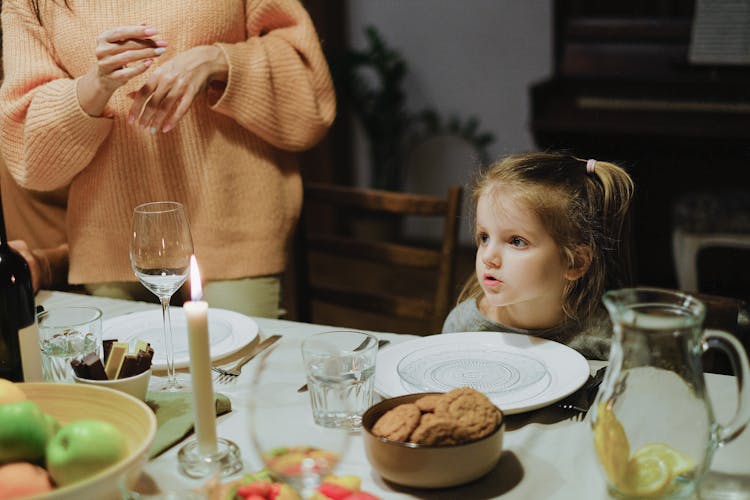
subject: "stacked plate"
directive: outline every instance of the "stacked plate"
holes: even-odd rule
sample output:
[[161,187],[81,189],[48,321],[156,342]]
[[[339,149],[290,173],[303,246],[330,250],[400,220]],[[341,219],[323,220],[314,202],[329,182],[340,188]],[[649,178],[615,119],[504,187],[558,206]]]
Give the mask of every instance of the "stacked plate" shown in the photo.
[[576,351],[560,343],[526,335],[500,332],[466,332],[436,335],[403,342],[384,349],[378,355],[376,367],[375,390],[386,398],[418,392],[445,392],[458,387],[468,386],[484,393],[506,414],[521,413],[546,406],[564,398],[584,384],[590,372],[586,359]]
[[[119,316],[103,322],[103,339],[116,339],[129,343],[132,349],[138,340],[143,340],[151,344],[155,352],[151,367],[157,370],[166,369],[166,357],[163,345],[163,322],[161,308]],[[235,353],[250,343],[257,337],[259,329],[257,324],[252,318],[230,310],[210,308],[208,313],[210,352],[211,360],[215,361]],[[177,369],[189,366],[189,348],[186,317],[182,307],[174,307],[170,309],[174,352],[174,364]]]

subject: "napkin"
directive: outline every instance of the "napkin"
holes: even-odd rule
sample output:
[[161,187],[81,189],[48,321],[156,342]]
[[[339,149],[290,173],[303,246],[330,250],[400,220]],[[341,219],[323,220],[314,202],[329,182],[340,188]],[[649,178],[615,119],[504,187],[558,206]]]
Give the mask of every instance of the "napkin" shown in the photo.
[[[154,392],[148,391],[146,402],[156,414],[157,420],[157,431],[149,455],[149,460],[154,458],[185,438],[193,432],[194,426],[193,395],[189,392]],[[216,414],[221,415],[231,411],[231,403],[228,397],[216,392],[215,399]]]

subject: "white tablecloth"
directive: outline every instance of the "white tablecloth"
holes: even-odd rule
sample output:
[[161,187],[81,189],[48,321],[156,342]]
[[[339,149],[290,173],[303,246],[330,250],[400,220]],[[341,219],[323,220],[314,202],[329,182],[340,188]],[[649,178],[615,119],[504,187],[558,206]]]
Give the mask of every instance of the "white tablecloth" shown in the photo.
[[[588,423],[565,420],[566,414],[554,406],[528,413],[506,417],[504,452],[498,465],[490,474],[469,485],[440,491],[413,490],[386,483],[372,470],[365,456],[361,436],[354,437],[337,473],[358,475],[362,478],[363,489],[384,498],[467,499],[501,498],[506,499],[597,499],[609,497],[593,451],[591,431]],[[745,431],[739,438],[716,452],[711,469],[704,480],[701,490],[701,498],[750,499],[750,431]],[[241,450],[246,472],[258,471],[262,465],[251,444],[247,427],[247,406],[250,379],[253,371],[251,362],[243,371],[239,381],[232,385],[217,385],[214,389],[230,396],[234,411],[218,419],[218,434],[236,442]],[[36,302],[48,308],[63,305],[94,305],[103,310],[105,320],[123,314],[160,307],[155,304],[100,298],[67,293],[41,291]],[[728,376],[707,374],[708,387],[718,421],[726,421],[735,411],[737,398],[736,379]],[[163,489],[178,488],[185,480],[177,471],[176,456],[179,444],[147,464],[145,471]],[[259,318],[254,318],[259,325],[262,337],[281,333],[283,342],[300,342],[306,335],[331,328],[326,326]],[[379,338],[386,338],[395,343],[414,338],[408,335],[376,332]],[[304,369],[299,366],[299,380],[304,381]],[[591,362],[592,371],[602,363]]]

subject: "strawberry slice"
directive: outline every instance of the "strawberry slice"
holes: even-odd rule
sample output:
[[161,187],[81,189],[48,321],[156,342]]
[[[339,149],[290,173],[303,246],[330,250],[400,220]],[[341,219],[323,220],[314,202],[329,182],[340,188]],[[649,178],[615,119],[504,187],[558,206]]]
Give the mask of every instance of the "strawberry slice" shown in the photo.
[[265,499],[269,496],[272,486],[270,482],[266,481],[255,481],[250,483],[242,485],[237,489],[237,494],[242,496],[247,499],[251,495],[255,495]]
[[357,491],[347,496],[342,500],[380,500],[380,498],[369,493],[361,491]]
[[353,493],[353,491],[343,486],[337,484],[324,482],[318,487],[317,491],[328,498],[332,500],[343,500],[349,496]]

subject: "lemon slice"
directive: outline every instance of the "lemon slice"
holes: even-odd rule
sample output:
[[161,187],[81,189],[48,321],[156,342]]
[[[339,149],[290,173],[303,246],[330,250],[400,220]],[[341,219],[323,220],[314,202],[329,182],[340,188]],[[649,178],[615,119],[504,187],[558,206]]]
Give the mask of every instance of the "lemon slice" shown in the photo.
[[655,457],[661,460],[668,468],[672,476],[684,475],[692,472],[695,466],[691,458],[665,443],[656,442],[649,443],[641,447],[634,453],[633,457]]
[[643,498],[651,498],[661,496],[671,484],[672,475],[666,463],[656,456],[650,455],[634,455],[628,464],[627,473],[621,487],[626,493]]
[[602,465],[611,483],[619,487],[624,481],[625,477],[628,473],[628,465],[630,453],[630,446],[624,428],[611,409],[606,403],[602,402],[597,405],[596,420],[594,424],[594,439],[595,449]]

